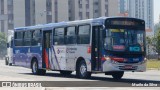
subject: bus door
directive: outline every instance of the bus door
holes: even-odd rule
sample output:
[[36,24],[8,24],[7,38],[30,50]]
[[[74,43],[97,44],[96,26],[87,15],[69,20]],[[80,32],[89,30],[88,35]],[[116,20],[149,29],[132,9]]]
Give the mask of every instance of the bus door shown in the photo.
[[52,42],[51,44],[52,40],[52,31],[44,31],[43,34],[43,46],[42,59],[43,57],[42,63],[42,67],[48,69],[50,69],[51,65],[50,67],[51,55],[52,55],[51,52],[51,46]]
[[102,35],[100,35],[100,34],[102,30],[99,30],[103,27],[101,26],[93,26],[92,29],[93,29],[92,32],[92,50],[91,48],[92,52],[91,56],[92,62],[92,70],[95,71],[99,71],[101,68],[101,64],[100,51],[101,47],[100,49],[101,45],[101,40],[100,39]]

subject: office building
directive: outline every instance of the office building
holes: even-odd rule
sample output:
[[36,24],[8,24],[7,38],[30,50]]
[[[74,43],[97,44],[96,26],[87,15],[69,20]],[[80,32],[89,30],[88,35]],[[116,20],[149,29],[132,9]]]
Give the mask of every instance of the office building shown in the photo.
[[129,16],[138,18],[143,19],[145,20],[146,24],[146,32],[147,36],[153,36],[154,34],[154,24],[153,17],[154,19],[153,10],[153,0],[129,0]]
[[[58,22],[69,21],[87,19],[92,18],[96,18],[104,16],[117,16],[119,11],[118,8],[118,0],[1,0],[0,3],[1,4],[0,9],[1,9],[0,14],[7,14],[8,17],[7,20],[1,20],[0,27],[2,32],[9,30],[13,30],[13,28],[20,27],[35,25],[40,24],[44,24],[54,22]],[[113,7],[114,5],[114,9]]]

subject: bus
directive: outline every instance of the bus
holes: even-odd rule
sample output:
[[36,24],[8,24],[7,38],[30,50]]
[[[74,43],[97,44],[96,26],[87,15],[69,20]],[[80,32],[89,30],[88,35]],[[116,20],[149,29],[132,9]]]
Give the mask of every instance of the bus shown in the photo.
[[90,78],[92,73],[103,73],[106,75],[111,75],[115,79],[121,79],[125,72],[142,72],[146,71],[146,44],[145,35],[146,37],[145,30],[145,21],[140,19],[135,18],[123,17],[99,17],[101,18],[83,20],[71,21],[67,22],[53,23],[41,25],[25,27],[16,28],[14,31],[14,35],[13,58],[13,64],[21,66],[31,68],[33,74],[38,75],[45,75],[47,70],[58,71],[64,75],[69,75],[76,70],[76,76],[79,78]]
[[8,30],[8,32],[7,37],[8,35],[7,40],[7,53],[5,57],[5,65],[7,65],[11,66],[13,62],[13,39],[14,31],[12,30]]

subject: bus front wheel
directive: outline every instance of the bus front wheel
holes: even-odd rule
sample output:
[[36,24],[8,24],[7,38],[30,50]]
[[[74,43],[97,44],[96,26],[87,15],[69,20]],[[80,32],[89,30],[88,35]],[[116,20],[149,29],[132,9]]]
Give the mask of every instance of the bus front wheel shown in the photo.
[[116,80],[118,80],[122,78],[124,74],[124,71],[119,71],[121,72],[114,72],[112,75],[112,77]]
[[45,75],[46,74],[46,70],[42,69],[38,69],[38,63],[35,59],[32,63],[32,68],[31,66],[32,70],[32,73],[35,75]]
[[76,74],[77,77],[80,78],[84,79],[89,78],[91,77],[91,73],[89,72],[87,72],[87,66],[84,60],[80,61],[77,67]]

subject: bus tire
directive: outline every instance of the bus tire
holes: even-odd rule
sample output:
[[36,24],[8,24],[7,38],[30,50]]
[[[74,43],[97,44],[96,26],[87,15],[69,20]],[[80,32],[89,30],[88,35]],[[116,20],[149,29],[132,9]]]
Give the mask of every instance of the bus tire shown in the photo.
[[46,70],[42,69],[39,69],[38,71],[38,75],[45,75],[46,74]]
[[31,64],[32,66],[31,65],[32,73],[35,75],[45,75],[46,74],[46,70],[42,69],[38,69],[38,62],[35,60],[33,60]]
[[81,60],[78,65],[76,69],[76,75],[77,77],[82,79],[86,79],[91,77],[91,72],[87,72],[87,66],[84,60]]
[[72,71],[60,71],[60,74],[65,75],[71,75]]
[[113,79],[118,80],[122,78],[124,74],[124,71],[120,71],[118,72],[114,72],[112,75]]
[[7,64],[9,63],[6,56],[5,61],[5,65],[9,65]]

